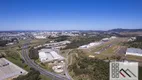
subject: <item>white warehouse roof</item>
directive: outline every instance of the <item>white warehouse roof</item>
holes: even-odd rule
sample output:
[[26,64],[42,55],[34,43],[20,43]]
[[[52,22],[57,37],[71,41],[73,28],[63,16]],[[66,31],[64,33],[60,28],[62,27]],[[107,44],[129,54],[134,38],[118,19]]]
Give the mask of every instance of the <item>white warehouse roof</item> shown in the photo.
[[88,43],[90,44],[80,46],[79,49],[89,48],[90,47],[97,46],[103,43],[101,42],[91,42],[93,43]]
[[42,49],[40,50],[39,51],[39,55],[40,61],[44,63],[45,62],[47,62],[57,60],[63,60],[65,59],[61,56],[55,51],[51,49]]
[[142,56],[142,49],[136,48],[127,48],[126,55],[131,55]]

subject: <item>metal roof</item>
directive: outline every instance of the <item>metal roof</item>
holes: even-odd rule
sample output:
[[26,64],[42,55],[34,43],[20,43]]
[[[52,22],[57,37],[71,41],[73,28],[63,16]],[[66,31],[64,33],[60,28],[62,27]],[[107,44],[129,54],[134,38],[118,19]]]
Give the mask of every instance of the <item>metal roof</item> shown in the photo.
[[136,48],[127,48],[127,51],[126,52],[139,54],[142,54],[142,49]]
[[51,49],[42,49],[40,50],[39,51],[39,57],[42,62],[46,62],[56,60],[56,59],[59,60],[63,60],[65,58],[60,55],[55,51]]

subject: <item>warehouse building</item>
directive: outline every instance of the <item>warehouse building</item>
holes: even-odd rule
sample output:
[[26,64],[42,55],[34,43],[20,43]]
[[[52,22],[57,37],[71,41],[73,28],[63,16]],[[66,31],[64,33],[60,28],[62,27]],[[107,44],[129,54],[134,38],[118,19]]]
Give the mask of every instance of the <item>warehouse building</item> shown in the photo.
[[16,65],[12,63],[6,59],[4,58],[0,58],[0,80],[12,80],[14,78],[18,77],[20,75],[24,75],[28,73],[28,72],[24,70]]
[[131,55],[138,56],[142,56],[142,49],[136,48],[127,48],[126,55]]
[[56,61],[56,60],[59,61],[64,60],[64,58],[57,53],[58,52],[52,49],[42,49],[40,50],[39,51],[39,56],[40,60],[42,63]]
[[46,39],[46,36],[42,36],[38,35],[34,37],[37,39]]
[[90,44],[80,46],[78,49],[87,49],[88,48],[97,46],[102,44],[102,42],[91,42],[93,43],[88,43]]
[[104,38],[100,41],[105,42],[107,42],[111,39],[107,38]]

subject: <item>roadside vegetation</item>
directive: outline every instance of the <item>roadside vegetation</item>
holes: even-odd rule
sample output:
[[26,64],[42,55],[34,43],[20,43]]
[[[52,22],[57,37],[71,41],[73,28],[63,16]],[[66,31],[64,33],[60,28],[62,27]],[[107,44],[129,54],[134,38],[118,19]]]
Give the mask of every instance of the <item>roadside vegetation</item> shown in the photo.
[[34,49],[32,46],[29,50],[29,57],[32,59],[37,60],[39,57],[38,53],[38,49]]

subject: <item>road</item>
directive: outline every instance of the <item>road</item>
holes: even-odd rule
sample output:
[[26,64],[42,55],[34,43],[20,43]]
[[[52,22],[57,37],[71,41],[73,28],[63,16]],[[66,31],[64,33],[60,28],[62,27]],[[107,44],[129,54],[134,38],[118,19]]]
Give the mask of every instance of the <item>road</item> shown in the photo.
[[33,68],[41,73],[41,74],[46,76],[47,77],[51,78],[53,80],[71,80],[62,75],[57,74],[50,72],[36,64],[33,60],[30,59],[28,53],[29,53],[28,48],[28,43],[27,43],[23,45],[22,50],[22,54],[21,52],[22,57],[27,65]]
[[72,50],[73,49],[69,50],[67,54],[66,55],[66,64],[64,68],[65,74],[68,79],[73,80],[72,78],[68,73],[68,68],[67,70],[68,66],[68,58],[69,54]]

